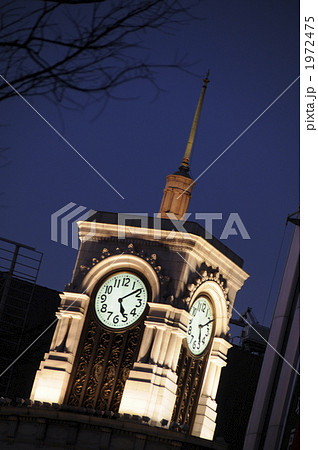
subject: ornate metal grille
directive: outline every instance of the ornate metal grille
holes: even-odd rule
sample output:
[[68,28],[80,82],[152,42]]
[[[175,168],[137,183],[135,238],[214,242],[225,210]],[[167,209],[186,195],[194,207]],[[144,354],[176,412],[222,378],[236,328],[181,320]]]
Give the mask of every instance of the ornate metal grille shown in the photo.
[[131,329],[120,333],[116,333],[103,329],[94,319],[92,313],[88,313],[85,330],[84,330],[77,355],[77,362],[74,366],[69,387],[66,398],[66,403],[70,405],[118,412],[126,380],[133,365],[137,357],[144,326],[142,323]]
[[188,354],[187,350],[184,346],[180,354],[177,369],[178,381],[178,385],[176,394],[177,396],[173,413],[172,420],[181,424],[187,424],[189,427],[189,433],[191,433],[193,427],[196,409],[199,399],[206,366],[208,359],[208,353],[202,359],[195,359]]

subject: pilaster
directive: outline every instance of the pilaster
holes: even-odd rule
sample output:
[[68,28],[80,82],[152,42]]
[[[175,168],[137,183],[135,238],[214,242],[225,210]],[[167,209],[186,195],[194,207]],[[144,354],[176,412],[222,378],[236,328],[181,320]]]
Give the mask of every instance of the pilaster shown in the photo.
[[145,329],[137,361],[131,371],[125,386],[119,412],[124,413],[136,414],[150,417],[152,425],[159,425],[163,418],[170,422],[176,398],[177,382],[176,369],[182,342],[186,334],[187,325],[190,315],[186,311],[174,308],[170,305],[152,303],[147,317],[145,321]]
[[60,294],[61,302],[57,314],[57,323],[54,335],[52,341],[50,351],[44,355],[44,360],[40,363],[40,367],[36,374],[31,394],[30,399],[49,402],[63,403],[64,398],[77,349],[81,334],[89,302],[89,297],[84,294],[67,292]]
[[213,439],[214,432],[216,427],[217,405],[215,398],[217,393],[222,367],[226,367],[227,352],[233,346],[223,338],[215,337],[213,341],[208,364],[197,408],[192,434],[199,437],[207,439]]

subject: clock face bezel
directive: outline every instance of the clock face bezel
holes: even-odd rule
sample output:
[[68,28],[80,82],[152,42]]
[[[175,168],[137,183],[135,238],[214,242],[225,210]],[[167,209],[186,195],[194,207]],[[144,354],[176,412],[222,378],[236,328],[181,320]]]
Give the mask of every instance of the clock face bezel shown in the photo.
[[198,294],[191,304],[191,305],[189,309],[189,313],[197,301],[200,301],[200,299],[203,299],[209,304],[212,315],[213,320],[208,342],[200,353],[193,353],[188,342],[188,334],[189,326],[191,326],[191,318],[189,321],[187,329],[187,335],[185,339],[186,345],[187,350],[191,357],[196,359],[200,359],[207,354],[210,350],[215,332],[215,313],[214,309],[213,304],[210,297],[204,293],[202,294]]
[[[151,298],[151,291],[149,283],[145,277],[140,273],[134,270],[122,268],[122,269],[113,271],[109,273],[100,280],[95,286],[91,297],[93,301],[92,306],[93,312],[95,319],[99,325],[106,329],[115,333],[119,333],[127,330],[134,327],[140,323],[144,318],[149,311],[149,307],[148,303]],[[113,327],[107,324],[103,323],[97,314],[96,307],[96,301],[98,293],[100,289],[104,284],[108,280],[114,276],[122,274],[126,274],[133,275],[141,280],[144,285],[146,289],[146,304],[141,314],[134,322],[129,324],[125,326],[117,327]]]

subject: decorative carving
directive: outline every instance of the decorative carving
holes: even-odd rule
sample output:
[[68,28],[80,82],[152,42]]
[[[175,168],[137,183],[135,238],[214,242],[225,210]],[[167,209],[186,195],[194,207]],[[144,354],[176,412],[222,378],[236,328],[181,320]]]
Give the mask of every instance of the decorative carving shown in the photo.
[[106,363],[106,368],[105,373],[102,384],[101,394],[98,399],[97,404],[98,409],[109,409],[109,405],[114,388],[114,384],[116,380],[116,375],[118,371],[120,356],[123,345],[124,337],[125,333],[121,333],[113,336],[113,339],[108,360]]
[[138,349],[138,345],[140,341],[141,333],[141,326],[136,327],[129,333],[121,363],[119,373],[117,379],[113,397],[110,409],[113,411],[118,411],[119,409],[121,399],[126,381],[127,380],[131,369],[135,360]]
[[106,248],[103,248],[102,252],[101,253],[100,260],[96,258],[93,258],[92,261],[91,266],[80,265],[80,269],[83,274],[86,275],[87,273],[91,268],[92,267],[102,260],[108,257],[109,256],[111,256],[111,252]]
[[188,291],[191,292],[194,290],[195,286],[195,284],[191,283],[193,284],[188,284],[187,287]]
[[184,348],[180,353],[177,369],[178,383],[176,394],[176,400],[172,417],[172,420],[181,424],[187,424],[189,427],[189,433],[191,433],[195,416],[195,412],[201,391],[205,369],[208,359],[208,353],[203,358],[199,359],[192,358],[187,352],[186,348]]
[[101,259],[103,259],[111,255],[110,251],[106,248],[103,248],[101,256]]
[[204,365],[204,361],[202,359],[196,362],[196,367],[193,366],[191,369],[192,371],[192,383],[189,387],[190,390],[188,394],[188,407],[184,419],[184,423],[191,424],[191,419],[192,421],[195,414],[194,409],[199,399],[200,391],[200,387],[203,381],[204,372],[203,374],[202,371]]
[[87,391],[85,399],[83,403],[83,407],[89,407],[93,408],[95,398],[96,390],[101,380],[102,372],[102,367],[105,361],[105,353],[110,341],[111,336],[109,332],[105,331],[101,333],[101,334],[99,343],[94,361],[88,381],[87,386]]
[[134,247],[133,243],[130,243],[128,246],[128,250],[130,253],[134,253],[135,249],[134,251]]
[[86,275],[87,273],[90,269],[90,267],[84,265],[80,265],[80,269],[83,274]]
[[125,384],[133,364],[137,358],[138,351],[144,326],[143,324],[139,325],[132,329],[119,333],[108,331],[99,326],[93,319],[89,320],[85,338],[79,351],[79,361],[77,366],[73,369],[71,385],[67,403],[74,406],[100,409],[107,410],[118,411],[120,404]]
[[[189,304],[198,287],[203,283],[207,281],[213,281],[217,283],[221,288],[224,294],[227,306],[228,312],[228,319],[231,314],[230,307],[230,303],[228,300],[228,294],[229,290],[227,286],[227,281],[223,275],[219,271],[218,267],[214,268],[203,263],[201,266],[201,268],[194,273],[190,281],[187,285],[182,299],[183,306],[189,306]],[[201,275],[198,277],[197,275]]]
[[[153,252],[149,257],[145,254],[144,250],[137,251],[133,243],[130,242],[125,250],[118,247],[113,251],[113,254],[129,253],[139,257],[147,261],[153,268],[157,274],[159,280],[161,285],[166,288],[171,278],[162,274],[162,267],[158,263],[157,255]],[[102,260],[112,255],[111,251],[105,247],[101,253],[100,257],[96,258],[94,257],[91,262],[90,266],[81,265],[80,268],[81,272],[86,275],[88,271]]]
[[68,402],[71,405],[75,406],[79,406],[81,396],[84,384],[87,378],[89,362],[93,351],[94,343],[94,339],[96,332],[97,325],[94,321],[90,321],[88,328],[85,342],[83,348],[82,353],[80,357],[76,375],[71,391]]
[[114,366],[113,366],[111,362],[108,362],[108,363],[104,376],[103,384],[100,393],[99,398],[97,402],[97,408],[100,409],[109,409],[104,407],[109,403],[109,401],[112,390],[115,378],[116,370]]

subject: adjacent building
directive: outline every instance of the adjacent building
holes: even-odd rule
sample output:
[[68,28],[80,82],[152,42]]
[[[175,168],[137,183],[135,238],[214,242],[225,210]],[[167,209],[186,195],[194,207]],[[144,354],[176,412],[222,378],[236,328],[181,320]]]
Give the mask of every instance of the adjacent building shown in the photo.
[[295,450],[299,448],[299,370],[300,332],[299,319],[300,313],[299,278],[300,238],[299,225],[299,218],[290,220],[295,224],[295,228],[283,276],[272,322],[266,351],[247,431],[243,450],[256,450],[260,449],[269,450]]

